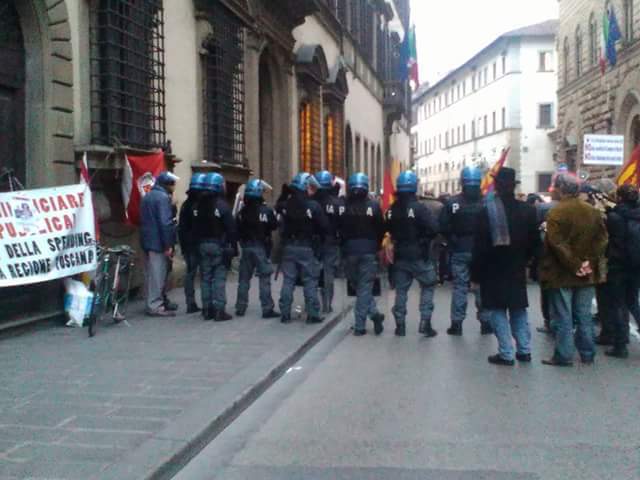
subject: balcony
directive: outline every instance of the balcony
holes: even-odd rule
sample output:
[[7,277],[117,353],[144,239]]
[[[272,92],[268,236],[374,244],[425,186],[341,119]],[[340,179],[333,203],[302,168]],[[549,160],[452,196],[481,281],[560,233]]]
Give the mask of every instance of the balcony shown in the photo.
[[399,81],[388,81],[384,83],[384,108],[389,110],[396,111],[401,114],[408,112],[408,103],[407,86],[405,82]]

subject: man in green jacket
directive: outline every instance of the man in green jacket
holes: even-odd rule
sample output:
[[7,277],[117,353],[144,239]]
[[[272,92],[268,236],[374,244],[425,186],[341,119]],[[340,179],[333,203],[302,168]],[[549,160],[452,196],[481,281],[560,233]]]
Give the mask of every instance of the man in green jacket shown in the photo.
[[[544,252],[540,263],[540,279],[542,287],[549,289],[551,322],[556,335],[556,343],[554,355],[548,360],[543,360],[544,365],[571,366],[576,348],[579,352],[582,362],[588,364],[593,362],[595,356],[594,329],[591,313],[591,307],[595,293],[595,285],[603,283],[606,279],[606,260],[605,256],[608,240],[607,232],[601,213],[590,205],[578,198],[579,188],[578,180],[570,174],[561,174],[554,180],[554,187],[560,194],[560,203],[550,211],[547,220],[547,232],[545,238]],[[572,336],[574,323],[576,327],[575,344]]]

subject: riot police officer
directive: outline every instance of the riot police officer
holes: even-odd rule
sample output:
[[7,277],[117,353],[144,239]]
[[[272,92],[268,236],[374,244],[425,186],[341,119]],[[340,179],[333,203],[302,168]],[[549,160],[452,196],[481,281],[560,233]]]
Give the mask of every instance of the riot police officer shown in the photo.
[[204,320],[225,321],[233,318],[225,312],[226,300],[225,284],[229,260],[237,254],[237,240],[236,227],[231,210],[224,198],[225,188],[225,181],[223,176],[218,173],[208,173],[205,179],[205,190],[198,201],[196,211],[194,212],[196,237],[199,245],[201,278],[202,276],[201,288]]
[[239,279],[236,304],[236,316],[245,316],[248,304],[251,279],[255,270],[259,280],[259,293],[262,310],[262,317],[266,319],[280,317],[280,314],[274,311],[274,303],[271,291],[271,277],[273,270],[270,258],[271,254],[271,240],[272,233],[278,226],[274,210],[265,204],[263,197],[264,189],[264,182],[259,179],[253,179],[246,184],[244,195],[244,203],[237,216],[236,220],[238,233],[242,250],[239,268]]
[[333,311],[332,306],[334,294],[334,280],[336,271],[338,264],[339,248],[338,233],[338,222],[339,208],[344,204],[336,195],[333,183],[333,175],[328,171],[317,172],[315,176],[320,188],[314,198],[320,205],[328,218],[329,224],[329,229],[321,246],[321,255],[323,288],[321,289],[322,297],[322,313],[330,313]]
[[[477,167],[464,167],[461,174],[462,193],[450,198],[441,212],[440,223],[441,230],[447,239],[451,252],[451,266],[453,278],[453,291],[451,305],[451,326],[446,332],[450,335],[462,336],[462,324],[465,318],[467,309],[467,296],[470,289],[470,264],[471,264],[475,222],[483,206],[481,189],[482,173]],[[479,291],[474,289],[478,319],[481,324],[481,333],[484,335],[493,333],[489,321],[488,313],[482,310]]]
[[373,294],[373,290],[378,267],[377,255],[384,235],[384,220],[380,205],[369,198],[369,178],[363,173],[355,173],[348,178],[348,193],[345,206],[340,208],[338,225],[340,234],[342,251],[347,277],[356,290],[355,318],[354,335],[361,336],[366,334],[366,321],[368,315],[374,323],[374,330],[377,335],[381,334],[383,330],[384,315],[378,312]]
[[417,280],[420,286],[420,314],[419,333],[429,337],[435,337],[438,333],[432,328],[431,319],[434,309],[433,300],[435,287],[438,282],[435,265],[430,257],[431,243],[438,232],[437,221],[426,206],[420,203],[416,196],[418,180],[414,172],[408,171],[400,174],[396,181],[397,200],[386,213],[386,230],[390,233],[394,246],[394,267],[393,271],[396,294],[395,304],[392,310],[396,321],[396,336],[405,336],[406,332],[407,296],[413,279]]
[[184,287],[187,309],[188,314],[195,313],[200,311],[195,299],[195,278],[199,268],[200,261],[198,244],[195,242],[194,223],[194,212],[201,194],[205,189],[206,173],[194,173],[191,178],[187,198],[181,207],[179,217],[178,231],[179,241],[182,253],[185,260],[187,270],[184,282]]
[[310,198],[317,191],[318,185],[314,177],[308,173],[302,172],[295,176],[290,186],[291,190],[290,195],[282,204],[278,213],[282,222],[282,234],[283,250],[280,268],[284,276],[279,303],[282,323],[291,323],[291,308],[296,280],[299,274],[303,284],[306,311],[307,315],[307,323],[320,323],[324,320],[320,315],[320,306],[318,298],[318,291],[319,267],[317,247],[323,239],[329,227],[327,218],[319,204]]

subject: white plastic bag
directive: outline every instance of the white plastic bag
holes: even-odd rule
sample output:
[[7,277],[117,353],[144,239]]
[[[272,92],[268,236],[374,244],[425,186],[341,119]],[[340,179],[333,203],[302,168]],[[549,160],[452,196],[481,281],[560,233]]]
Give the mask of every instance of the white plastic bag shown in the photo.
[[93,295],[82,282],[67,278],[64,282],[66,292],[64,298],[64,309],[68,319],[67,326],[72,327],[82,327],[84,323],[84,319],[90,314],[93,300]]

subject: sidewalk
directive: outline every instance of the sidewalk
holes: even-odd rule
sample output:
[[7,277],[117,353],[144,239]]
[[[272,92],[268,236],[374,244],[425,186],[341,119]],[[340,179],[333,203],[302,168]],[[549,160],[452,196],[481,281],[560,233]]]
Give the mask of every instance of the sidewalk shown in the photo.
[[[336,286],[335,312],[320,325],[307,325],[300,319],[289,325],[281,325],[278,320],[261,320],[255,282],[252,288],[252,302],[246,316],[226,323],[203,322],[199,314],[185,316],[183,291],[172,291],[171,298],[181,304],[179,316],[167,319],[143,317],[141,302],[131,303],[128,317],[130,326],[102,324],[93,340],[89,339],[86,330],[42,325],[17,335],[2,335],[0,341],[0,479],[113,479],[166,478],[217,434],[303,354],[338,322],[352,304],[344,295],[346,288],[340,282]],[[234,278],[228,284],[228,311],[232,314],[236,283]],[[295,305],[301,305],[301,291],[297,288]],[[279,285],[273,289],[276,302],[279,294]]]

